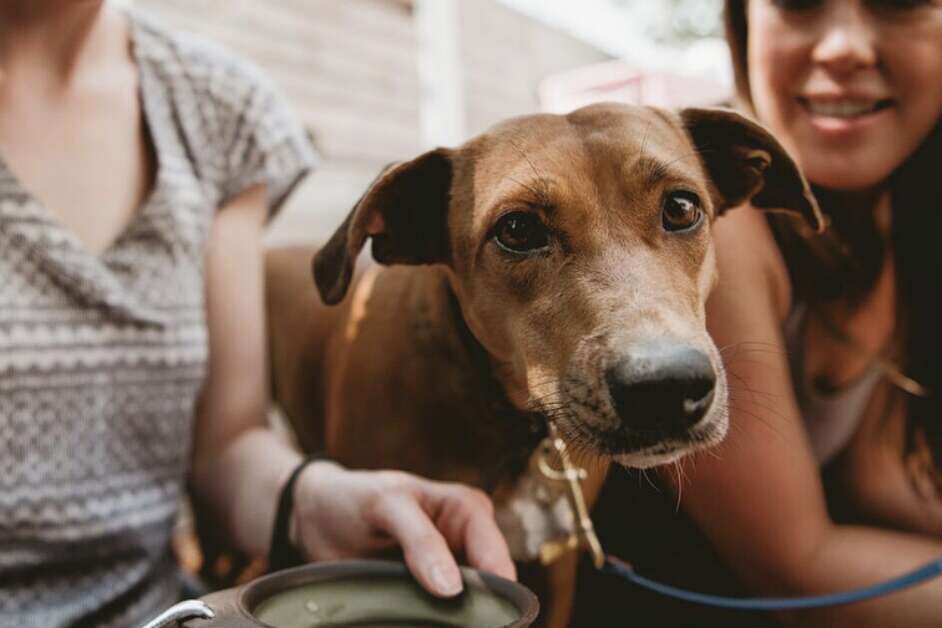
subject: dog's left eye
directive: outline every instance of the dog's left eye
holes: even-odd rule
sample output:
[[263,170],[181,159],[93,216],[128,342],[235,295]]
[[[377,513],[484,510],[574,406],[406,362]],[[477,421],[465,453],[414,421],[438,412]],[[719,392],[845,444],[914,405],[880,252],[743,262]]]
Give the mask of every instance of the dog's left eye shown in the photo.
[[680,231],[691,230],[701,222],[703,211],[699,197],[694,193],[687,191],[673,191],[664,197],[662,208],[662,225],[668,231]]
[[498,245],[509,252],[518,253],[527,253],[546,247],[549,243],[549,232],[535,213],[518,211],[507,214],[500,218],[494,227],[493,236]]

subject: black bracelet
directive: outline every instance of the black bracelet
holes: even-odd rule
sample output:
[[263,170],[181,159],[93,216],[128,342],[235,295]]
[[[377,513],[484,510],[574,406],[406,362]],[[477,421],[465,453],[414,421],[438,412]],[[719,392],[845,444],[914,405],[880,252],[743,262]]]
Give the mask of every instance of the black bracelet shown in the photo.
[[300,565],[307,562],[305,557],[291,542],[289,535],[290,521],[294,503],[294,489],[297,479],[302,471],[312,462],[327,459],[322,454],[315,454],[307,457],[296,466],[281,490],[276,513],[268,559],[268,571],[272,572]]

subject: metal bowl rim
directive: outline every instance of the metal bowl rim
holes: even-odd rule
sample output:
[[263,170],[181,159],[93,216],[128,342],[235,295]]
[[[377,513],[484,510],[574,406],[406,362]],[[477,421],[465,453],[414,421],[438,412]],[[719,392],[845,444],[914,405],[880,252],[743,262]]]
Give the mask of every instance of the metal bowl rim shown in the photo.
[[[274,595],[295,587],[317,582],[336,580],[359,576],[395,576],[412,578],[407,566],[400,562],[380,560],[344,560],[308,564],[265,575],[241,587],[235,601],[238,610],[255,621],[261,626],[269,626],[256,618],[254,611],[260,603]],[[532,591],[518,583],[493,574],[466,567],[461,567],[465,583],[479,579],[487,590],[513,604],[520,613],[520,618],[504,628],[517,628],[529,625],[536,619],[539,611],[539,601]]]

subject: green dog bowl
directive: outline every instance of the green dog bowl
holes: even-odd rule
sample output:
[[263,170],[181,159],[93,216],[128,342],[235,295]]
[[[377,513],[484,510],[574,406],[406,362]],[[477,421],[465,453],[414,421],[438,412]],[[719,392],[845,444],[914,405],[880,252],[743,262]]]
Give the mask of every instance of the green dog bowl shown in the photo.
[[[357,628],[520,628],[532,625],[540,606],[534,594],[518,583],[463,567],[464,592],[452,599],[440,599],[428,594],[417,584],[403,564],[384,561],[345,561],[307,565],[271,574],[241,587],[211,594],[196,602],[201,610],[192,611],[186,620],[178,615],[172,618],[186,628]],[[148,626],[171,625],[151,622]]]

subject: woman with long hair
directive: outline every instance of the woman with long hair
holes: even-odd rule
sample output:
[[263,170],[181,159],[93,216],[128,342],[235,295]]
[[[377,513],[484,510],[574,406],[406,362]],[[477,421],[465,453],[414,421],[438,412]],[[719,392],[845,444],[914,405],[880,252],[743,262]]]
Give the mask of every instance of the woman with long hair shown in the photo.
[[[650,525],[659,498],[641,502],[617,493],[635,521],[630,529],[614,530],[611,538],[634,536],[638,568],[695,589],[743,595],[800,596],[848,590],[887,580],[942,556],[942,498],[939,491],[942,456],[942,369],[934,363],[942,351],[942,310],[937,273],[942,267],[942,248],[936,243],[942,222],[942,202],[936,188],[942,167],[942,3],[937,0],[727,0],[725,8],[740,107],[770,129],[799,163],[831,225],[822,236],[781,215],[739,210],[719,219],[714,228],[720,281],[707,306],[708,326],[724,356],[730,387],[730,430],[726,441],[712,452],[682,463],[682,473],[663,472],[659,525]],[[782,614],[778,620],[796,626],[937,627],[942,621],[942,579],[875,601],[823,610]],[[765,625],[763,616],[715,611],[636,593],[623,612],[643,611],[642,625]],[[655,538],[657,549],[636,547]]]

